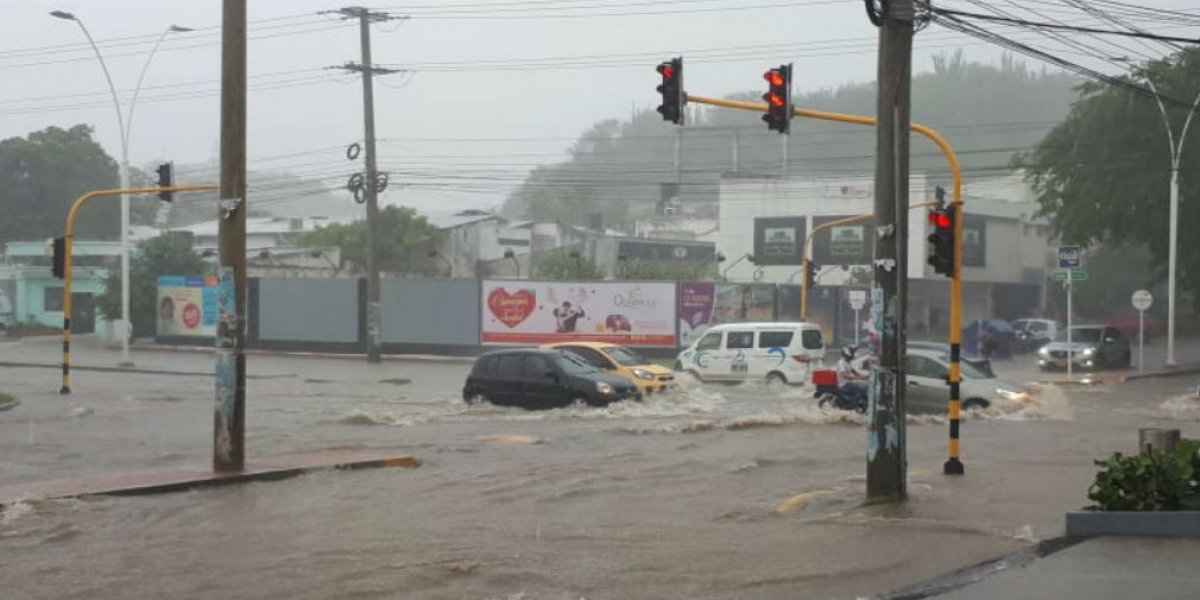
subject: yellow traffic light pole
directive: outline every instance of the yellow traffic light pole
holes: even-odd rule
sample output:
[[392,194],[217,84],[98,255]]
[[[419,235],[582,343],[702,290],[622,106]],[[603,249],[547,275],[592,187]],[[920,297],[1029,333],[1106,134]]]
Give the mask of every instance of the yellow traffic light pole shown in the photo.
[[[962,262],[962,178],[960,164],[954,151],[945,139],[933,129],[917,123],[910,123],[910,130],[922,135],[934,143],[944,154],[949,164],[953,180],[952,208],[955,220],[954,259],[953,275],[951,279],[950,340],[951,345],[949,376],[950,397],[949,404],[950,437],[948,445],[948,459],[944,465],[944,474],[962,475],[964,471],[959,455],[960,395],[961,322],[962,318],[961,298],[962,288],[961,268]],[[855,124],[874,127],[878,124],[876,118],[797,108],[792,108],[792,115],[798,117]],[[767,112],[766,104],[695,96],[684,93],[685,102],[760,112]]]
[[128,195],[166,192],[215,191],[219,187],[215,185],[188,185],[184,186],[103,190],[87,192],[75,200],[68,212],[64,241],[63,274],[64,285],[63,292],[63,344],[62,385],[59,394],[70,394],[70,331],[72,308],[72,255],[75,220],[79,211],[88,200],[95,197]]

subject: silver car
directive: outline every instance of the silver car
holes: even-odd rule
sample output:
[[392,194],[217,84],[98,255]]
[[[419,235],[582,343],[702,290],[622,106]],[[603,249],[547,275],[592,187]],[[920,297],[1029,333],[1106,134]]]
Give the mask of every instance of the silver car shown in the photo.
[[1080,325],[1069,328],[1071,343],[1067,342],[1068,331],[1063,329],[1055,339],[1038,350],[1038,365],[1043,371],[1053,369],[1065,369],[1069,359],[1076,368],[1088,369],[1107,368],[1128,368],[1131,363],[1131,352],[1128,340],[1118,328],[1099,325]]
[[[935,413],[948,411],[949,393],[948,383],[949,369],[949,358],[944,352],[910,349],[907,354],[907,413]],[[960,362],[961,381],[960,386],[961,405],[962,409],[985,408],[998,401],[1028,401],[1030,397],[1028,389],[1024,386],[1000,379],[975,367],[967,362]]]

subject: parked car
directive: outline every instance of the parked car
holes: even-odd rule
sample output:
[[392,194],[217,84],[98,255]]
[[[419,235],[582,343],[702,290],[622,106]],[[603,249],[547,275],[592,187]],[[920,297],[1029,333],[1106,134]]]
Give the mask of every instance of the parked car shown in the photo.
[[781,323],[767,322],[716,325],[677,356],[675,370],[689,372],[703,381],[738,382],[749,380],[764,380],[770,384],[780,383],[803,384],[809,379],[813,365],[821,365],[825,352],[820,326],[810,323]]
[[[1128,340],[1116,327],[1100,325],[1078,325],[1061,331],[1057,337],[1038,351],[1038,366],[1043,370],[1066,368],[1069,359],[1076,367],[1085,369],[1108,368],[1128,368],[1131,363],[1131,352]],[[1068,345],[1068,332],[1071,341]]]
[[565,342],[542,346],[560,350],[575,354],[593,366],[603,371],[616,374],[632,380],[643,394],[664,391],[674,384],[674,373],[669,369],[652,363],[632,349],[611,343],[591,342]]
[[580,402],[597,407],[628,399],[642,399],[637,386],[631,381],[623,377],[603,372],[572,353],[550,349],[521,349],[488,352],[477,358],[463,388],[463,398],[468,404],[486,401],[496,405],[515,406],[531,410],[565,407]]
[[[970,364],[978,370],[991,376],[995,376],[990,360],[981,357],[963,348],[960,352],[960,362]],[[950,352],[950,345],[944,342],[922,341],[906,341],[907,348],[911,350],[925,350],[938,352],[948,357]]]
[[[910,413],[934,413],[947,411],[949,399],[948,379],[949,375],[949,356],[939,351],[910,348],[906,356],[907,379],[906,410]],[[1030,399],[1030,391],[1020,384],[996,378],[993,374],[977,369],[971,362],[961,361],[960,366],[960,405],[963,409],[986,408],[994,402],[1003,400],[1024,402]]]
[[1035,351],[1054,339],[1062,327],[1058,322],[1050,319],[1029,318],[1015,320],[1011,324],[1015,334],[1015,345],[1014,350],[1019,353]]

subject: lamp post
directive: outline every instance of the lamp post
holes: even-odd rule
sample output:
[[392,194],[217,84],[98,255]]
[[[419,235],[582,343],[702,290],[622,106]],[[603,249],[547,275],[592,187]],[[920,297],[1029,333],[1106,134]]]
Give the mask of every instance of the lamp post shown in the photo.
[[[1168,139],[1171,175],[1170,183],[1168,281],[1168,299],[1167,354],[1165,362],[1167,366],[1175,366],[1175,334],[1178,222],[1179,198],[1179,165],[1185,137],[1200,102],[1200,92],[1194,100],[1177,139],[1174,135],[1169,116],[1153,81],[1148,77],[1144,77],[1153,94],[1163,120]],[[1117,61],[1132,64],[1132,60],[1127,57],[1113,57]]]
[[[193,31],[189,28],[173,25],[166,28],[156,41],[141,71],[128,111],[128,118],[123,114],[117,92],[102,54],[83,21],[71,13],[57,10],[50,13],[52,17],[76,22],[85,35],[99,62],[110,90],[118,120],[121,148],[121,161],[119,167],[119,177],[121,190],[130,188],[129,176],[128,145],[133,114],[140,88],[151,61],[163,39],[170,33],[179,33]],[[119,365],[130,367],[134,364],[129,355],[129,342],[132,332],[130,317],[130,280],[129,247],[130,207],[128,195],[122,195],[120,202],[120,238],[122,282],[122,311],[121,328],[122,351]]]
[[750,253],[745,253],[722,270],[721,276],[723,281],[728,281],[727,273],[731,269],[738,264],[744,260],[749,259],[753,264],[754,260],[754,256]]

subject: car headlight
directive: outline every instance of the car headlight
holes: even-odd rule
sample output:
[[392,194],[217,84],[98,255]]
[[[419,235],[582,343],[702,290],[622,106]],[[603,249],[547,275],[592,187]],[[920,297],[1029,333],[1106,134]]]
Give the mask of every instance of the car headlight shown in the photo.
[[654,376],[649,372],[643,369],[633,369],[633,373],[637,378],[645,380],[653,380]]
[[997,388],[996,392],[1003,400],[1014,401],[1027,402],[1030,398],[1029,394],[1024,392],[1017,392],[1001,388]]
[[598,393],[606,395],[610,395],[614,393],[614,388],[610,385],[606,383],[602,382],[596,382],[596,388]]
[[1047,347],[1044,346],[1038,350],[1037,353],[1040,357],[1049,358],[1050,352]]
[[1080,355],[1085,357],[1090,356],[1094,354],[1097,349],[1090,347],[1084,349],[1079,352]]

